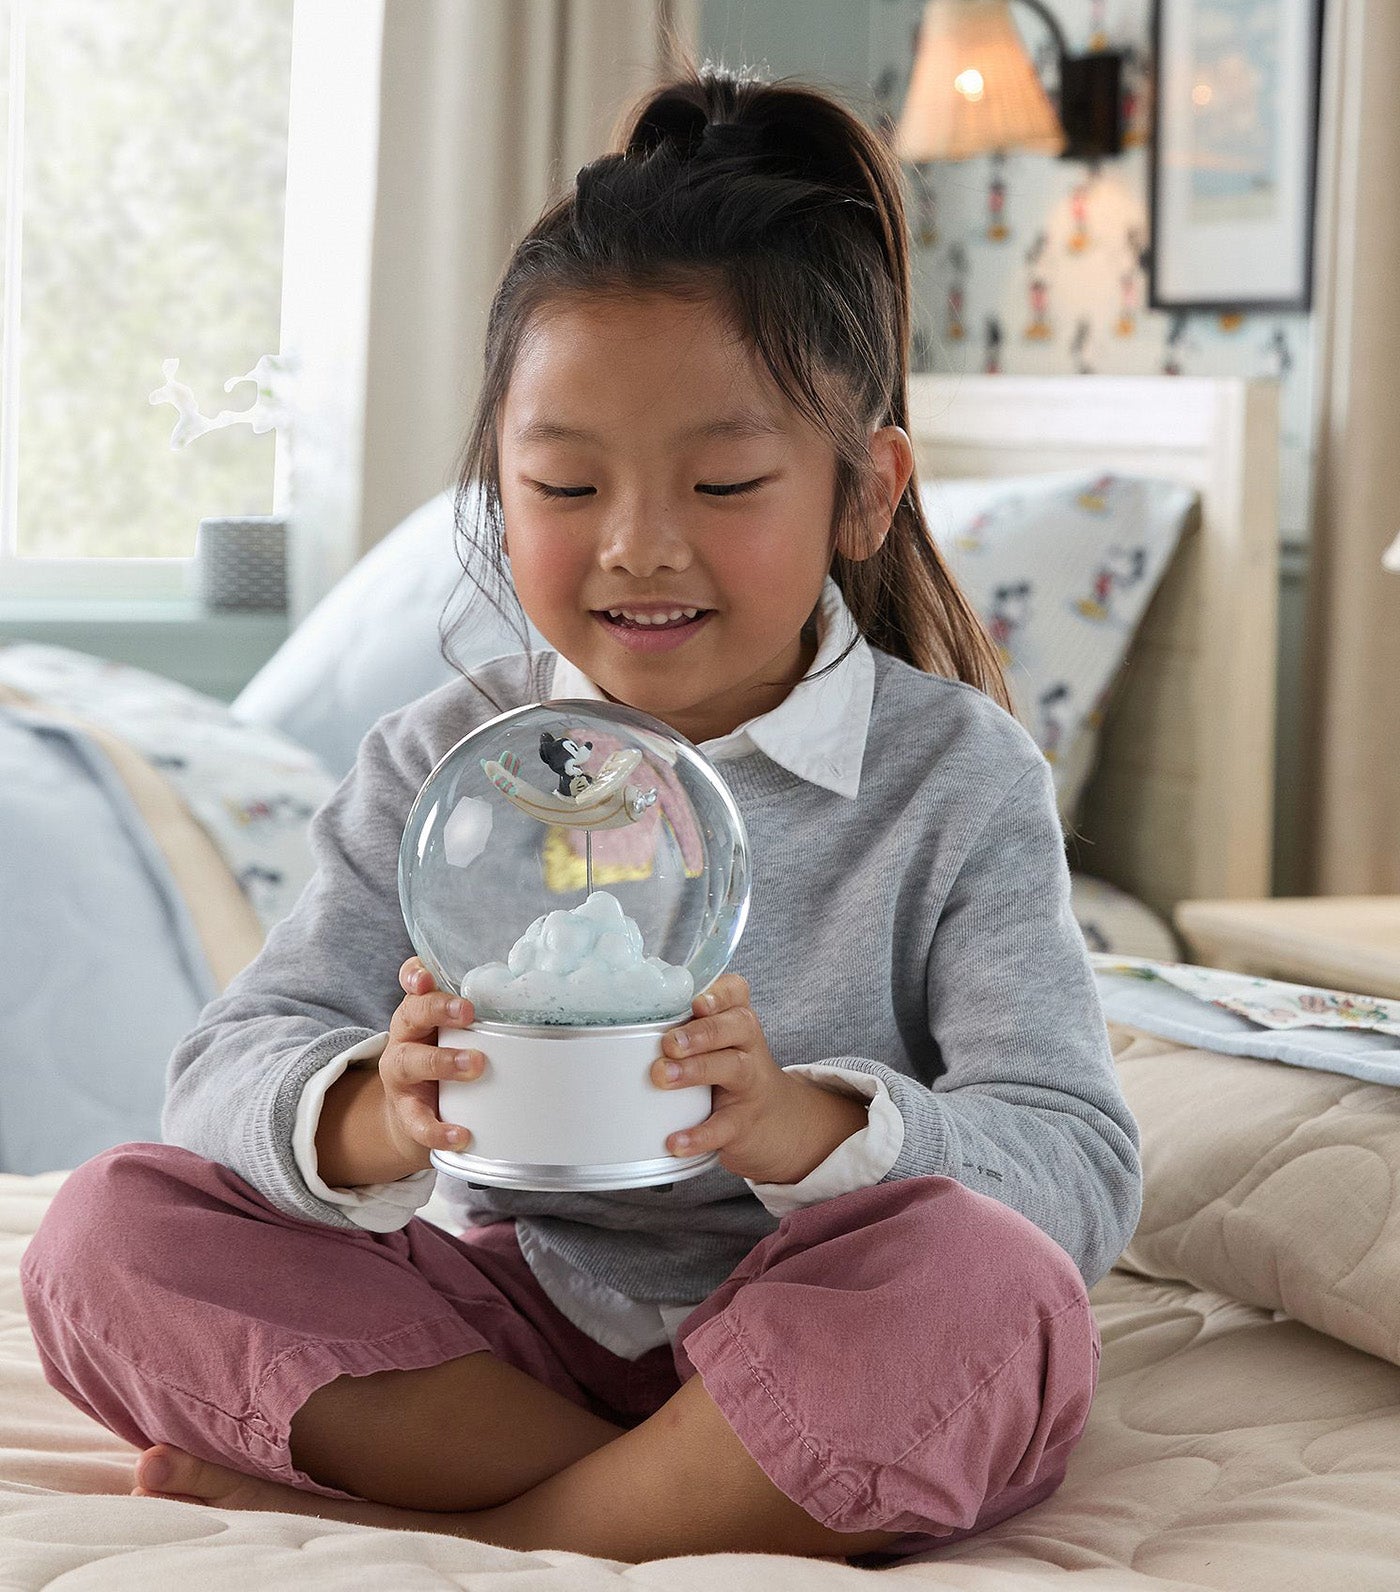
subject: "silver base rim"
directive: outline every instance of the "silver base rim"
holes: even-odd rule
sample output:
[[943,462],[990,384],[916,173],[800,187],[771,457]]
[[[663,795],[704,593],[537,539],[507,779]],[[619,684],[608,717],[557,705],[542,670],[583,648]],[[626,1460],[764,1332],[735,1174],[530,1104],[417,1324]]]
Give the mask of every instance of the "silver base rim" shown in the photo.
[[494,1187],[534,1191],[587,1192],[626,1189],[678,1182],[701,1174],[719,1162],[717,1151],[686,1159],[669,1157],[632,1162],[573,1166],[508,1162],[456,1152],[430,1151],[431,1164],[439,1171],[457,1178]]

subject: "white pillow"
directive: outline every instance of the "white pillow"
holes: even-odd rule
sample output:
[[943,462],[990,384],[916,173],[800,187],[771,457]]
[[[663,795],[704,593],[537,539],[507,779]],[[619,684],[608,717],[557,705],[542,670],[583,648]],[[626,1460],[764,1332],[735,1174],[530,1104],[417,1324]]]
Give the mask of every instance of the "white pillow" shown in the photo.
[[[448,490],[418,508],[365,555],[307,616],[231,705],[234,715],[242,721],[277,729],[311,750],[339,777],[351,767],[363,735],[379,717],[431,691],[455,676],[439,648],[439,624],[450,598],[464,576],[454,545],[453,493]],[[478,600],[467,623],[453,638],[453,654],[463,669],[521,649],[520,638],[490,605]],[[531,645],[544,650],[548,643],[530,626]]]
[[1133,636],[1197,502],[1196,490],[1178,482],[1086,472],[1064,472],[1051,475],[936,481],[923,486],[923,502],[934,538],[1003,657],[1016,712],[1051,763],[1061,815],[1071,823],[1094,763],[1103,711]]

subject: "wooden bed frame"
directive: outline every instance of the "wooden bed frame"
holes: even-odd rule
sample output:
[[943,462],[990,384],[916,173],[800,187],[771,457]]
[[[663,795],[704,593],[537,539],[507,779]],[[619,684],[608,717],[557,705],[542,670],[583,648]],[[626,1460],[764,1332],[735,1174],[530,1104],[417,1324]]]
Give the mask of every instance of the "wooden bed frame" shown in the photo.
[[1199,523],[1185,538],[1148,611],[1107,709],[1098,760],[1071,842],[1071,865],[1122,886],[1166,916],[1181,899],[1268,896],[1270,888],[1273,795],[1277,600],[1277,389],[1273,382],[1209,378],[918,376],[911,381],[911,425],[921,480],[1077,469],[1131,473],[1186,481],[1202,495]]

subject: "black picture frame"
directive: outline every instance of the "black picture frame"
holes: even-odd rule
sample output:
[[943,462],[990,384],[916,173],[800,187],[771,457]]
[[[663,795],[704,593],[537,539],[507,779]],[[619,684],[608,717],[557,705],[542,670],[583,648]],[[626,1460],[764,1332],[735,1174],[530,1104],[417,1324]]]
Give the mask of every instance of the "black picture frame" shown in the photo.
[[1277,173],[1269,203],[1276,195],[1284,212],[1271,226],[1242,215],[1226,215],[1232,204],[1244,211],[1257,196],[1198,195],[1201,208],[1218,212],[1206,221],[1186,216],[1191,196],[1183,194],[1184,170],[1194,188],[1203,163],[1183,157],[1180,134],[1195,64],[1182,56],[1181,43],[1213,0],[1154,0],[1152,20],[1153,74],[1149,184],[1148,304],[1153,310],[1206,312],[1303,311],[1311,309],[1324,0],[1264,0],[1276,7],[1293,47],[1279,65],[1273,107],[1279,123],[1271,147]]

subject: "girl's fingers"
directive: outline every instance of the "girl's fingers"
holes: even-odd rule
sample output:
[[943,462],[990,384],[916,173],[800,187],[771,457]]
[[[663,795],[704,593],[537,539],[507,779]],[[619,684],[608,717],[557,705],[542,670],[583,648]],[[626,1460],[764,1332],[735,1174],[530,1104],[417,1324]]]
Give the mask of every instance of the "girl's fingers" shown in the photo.
[[[752,1059],[745,1053],[732,1049],[721,1049],[694,1056],[682,1062],[671,1062],[664,1058],[654,1064],[652,1076],[661,1087],[680,1088],[701,1085],[721,1086],[742,1094],[752,1076]],[[677,1065],[681,1072],[673,1079],[665,1069]]]
[[746,981],[741,975],[726,973],[714,981],[707,991],[696,997],[692,1007],[698,1015],[710,1015],[729,1009],[748,1005],[751,993]]
[[380,1071],[386,1085],[397,1088],[407,1088],[427,1080],[469,1080],[480,1075],[484,1068],[484,1059],[479,1052],[451,1049],[418,1043],[400,1043],[386,1049],[380,1064]]
[[688,1157],[724,1148],[735,1136],[739,1127],[732,1113],[723,1110],[713,1114],[698,1126],[670,1135],[666,1141],[667,1152],[679,1157]]
[[461,1150],[471,1141],[470,1131],[459,1125],[444,1123],[418,1096],[406,1095],[399,1097],[395,1104],[403,1128],[415,1142],[428,1148]]
[[430,973],[418,957],[412,957],[404,963],[399,972],[399,984],[406,994],[427,994],[435,988],[435,983]]
[[744,1004],[690,1022],[664,1035],[662,1049],[668,1058],[679,1060],[705,1052],[725,1048],[743,1049],[762,1040],[761,1028],[751,1006]]
[[389,1031],[391,1040],[402,1042],[416,1039],[445,1027],[465,1027],[475,1020],[474,1007],[470,1001],[444,992],[434,992],[430,994],[409,995],[400,1003],[391,1020]]

